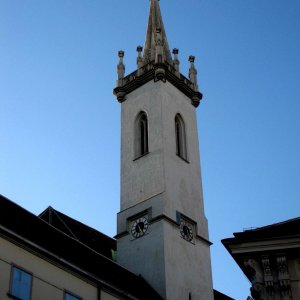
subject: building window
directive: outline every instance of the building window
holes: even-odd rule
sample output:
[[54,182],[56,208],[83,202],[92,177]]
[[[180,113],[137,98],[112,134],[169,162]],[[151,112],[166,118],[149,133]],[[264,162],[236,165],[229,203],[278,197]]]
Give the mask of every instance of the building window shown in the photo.
[[81,300],[81,298],[72,294],[68,292],[65,292],[65,300]]
[[184,122],[182,118],[178,113],[175,118],[175,128],[176,148],[176,153],[177,155],[185,160],[187,160],[186,138],[185,130],[185,126]]
[[14,266],[12,267],[11,284],[9,296],[16,297],[16,299],[29,300],[30,300],[31,296],[32,280],[32,274],[29,273],[21,269]]
[[148,153],[148,120],[147,116],[145,112],[140,112],[136,119],[135,126],[135,158],[141,157],[142,156]]

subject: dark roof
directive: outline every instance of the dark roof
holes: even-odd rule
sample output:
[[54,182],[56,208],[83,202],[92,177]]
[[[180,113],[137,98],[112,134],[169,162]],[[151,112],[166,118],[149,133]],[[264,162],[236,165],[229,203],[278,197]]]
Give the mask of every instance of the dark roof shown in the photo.
[[112,259],[112,250],[116,252],[116,240],[76,220],[60,212],[50,206],[40,214],[39,217],[40,218],[64,233],[77,240],[101,254],[105,256],[110,259]]
[[[0,194],[0,234],[22,245],[30,250],[31,249],[48,258],[55,263],[63,265],[69,269],[82,275],[102,286],[113,286],[116,292],[119,291],[126,300],[126,295],[132,295],[140,299],[147,300],[162,299],[157,293],[143,278],[132,273],[93,249],[82,242],[85,239],[81,236],[77,239],[65,233],[66,229],[59,230],[44,220],[42,218],[47,216],[47,210],[43,212],[41,218],[38,217],[19,206]],[[81,223],[65,216],[61,219],[67,221],[69,228],[79,235],[80,230],[77,226]],[[108,247],[112,241],[107,237],[97,232],[98,241],[89,245],[97,245],[102,242]],[[91,233],[94,230],[84,225],[81,233],[87,232]],[[61,226],[58,221],[54,221],[57,226]]]
[[214,300],[234,300],[234,299],[216,290],[214,290]]
[[229,240],[233,240],[237,241],[242,240],[249,240],[251,241],[265,239],[273,239],[285,237],[296,236],[300,236],[300,217],[281,222],[258,228],[246,230],[242,232],[237,232],[233,234],[235,238],[228,239],[222,240],[224,241]]

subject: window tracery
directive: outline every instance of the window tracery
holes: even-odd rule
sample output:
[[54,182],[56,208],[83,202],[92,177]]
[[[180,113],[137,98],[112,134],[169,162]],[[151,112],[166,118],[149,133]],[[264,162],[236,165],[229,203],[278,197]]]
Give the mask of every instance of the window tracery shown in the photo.
[[146,113],[142,111],[143,112],[140,112],[136,119],[135,126],[135,157],[137,158],[146,154],[149,152],[148,141],[148,119]]
[[185,160],[187,160],[187,156],[186,139],[185,125],[183,120],[181,116],[178,113],[175,117],[175,128],[176,148],[176,153],[177,155]]

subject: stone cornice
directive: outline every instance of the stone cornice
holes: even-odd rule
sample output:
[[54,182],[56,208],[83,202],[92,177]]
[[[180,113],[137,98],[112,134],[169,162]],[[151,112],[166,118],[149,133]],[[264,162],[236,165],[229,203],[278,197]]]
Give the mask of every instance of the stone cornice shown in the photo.
[[202,100],[202,95],[199,91],[195,90],[194,85],[191,81],[180,73],[177,75],[174,69],[174,67],[165,62],[163,63],[154,63],[152,62],[139,69],[123,78],[118,80],[118,85],[113,91],[117,98],[120,103],[125,101],[128,94],[152,80],[157,81],[169,82],[183,93],[189,98],[191,99],[191,104],[197,108],[200,103],[201,98]]
[[222,241],[229,251],[234,254],[249,253],[255,252],[274,251],[280,251],[284,250],[286,251],[300,248],[300,236],[294,236],[290,237],[288,236],[285,238],[277,238],[261,240],[247,241],[242,242],[228,239]]

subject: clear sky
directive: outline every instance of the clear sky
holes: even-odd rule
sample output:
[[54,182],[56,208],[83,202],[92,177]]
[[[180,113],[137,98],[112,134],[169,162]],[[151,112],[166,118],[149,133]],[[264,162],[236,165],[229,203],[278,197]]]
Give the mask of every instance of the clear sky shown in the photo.
[[[148,13],[149,0],[50,0],[0,0],[0,193],[37,215],[49,205],[111,236],[116,233],[116,214],[119,209],[120,106],[112,94],[116,78],[117,50],[125,50],[126,74],[136,69],[136,46],[144,43]],[[261,226],[300,216],[300,1],[292,0],[160,0],[161,7],[170,47],[180,49],[181,72],[187,76],[189,54],[195,54],[200,86],[205,97],[197,111],[205,205],[210,232],[214,287],[238,300],[244,300],[249,294],[249,283],[220,242],[224,238],[231,237],[233,232],[241,231],[245,228]]]

